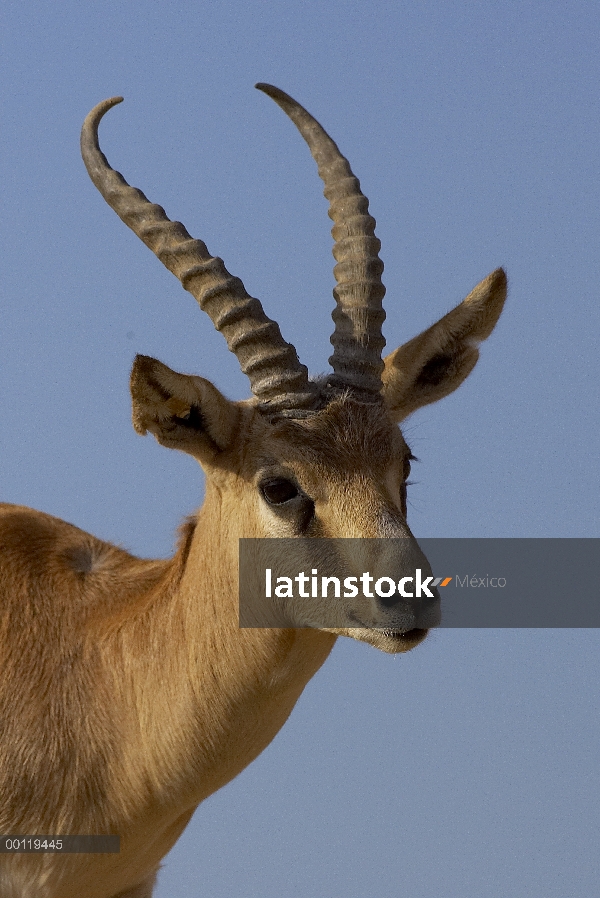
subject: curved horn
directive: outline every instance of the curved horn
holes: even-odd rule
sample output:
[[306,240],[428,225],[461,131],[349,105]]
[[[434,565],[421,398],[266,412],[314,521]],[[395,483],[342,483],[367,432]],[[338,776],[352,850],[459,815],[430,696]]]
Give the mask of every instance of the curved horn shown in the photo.
[[81,151],[86,168],[93,182],[108,204],[173,274],[177,276],[185,289],[189,291],[225,338],[229,349],[236,355],[243,371],[249,378],[252,392],[258,398],[260,410],[298,416],[310,412],[317,404],[317,388],[308,379],[307,369],[299,361],[294,347],[283,340],[278,325],[266,316],[259,301],[249,296],[240,279],[231,276],[219,257],[211,257],[204,242],[192,238],[181,223],[170,221],[161,206],[149,202],[142,192],[129,186],[120,173],[112,169],[100,149],[98,141],[98,126],[104,114],[123,99],[119,96],[99,103],[84,120],[81,136]]
[[335,349],[329,361],[335,373],[328,381],[335,387],[349,387],[377,395],[382,387],[381,375],[384,366],[381,356],[385,343],[381,329],[385,316],[382,305],[385,288],[382,281],[383,264],[378,255],[381,245],[374,233],[376,222],[368,213],[368,199],[361,193],[359,180],[354,177],[348,162],[322,127],[307,111],[287,94],[271,85],[260,83],[255,86],[271,97],[293,121],[308,145],[325,186],[324,193],[330,204],[329,215],[334,222],[332,233],[335,242],[333,253],[337,263],[334,270],[337,285],[333,290],[337,308],[331,313],[336,327],[330,341]]

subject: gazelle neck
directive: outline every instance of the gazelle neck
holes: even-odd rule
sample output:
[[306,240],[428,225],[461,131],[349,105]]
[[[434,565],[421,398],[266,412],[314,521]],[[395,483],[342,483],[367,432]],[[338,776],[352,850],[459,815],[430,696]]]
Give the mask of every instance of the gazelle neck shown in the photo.
[[[311,629],[240,628],[238,596],[238,535],[209,524],[205,508],[200,510],[195,527],[191,524],[179,550],[179,562],[184,569],[170,601],[170,610],[165,619],[164,652],[156,656],[157,669],[169,670],[169,653],[178,642],[185,641],[185,652],[179,647],[177,664],[180,668],[177,683],[186,682],[185,693],[171,696],[173,709],[178,708],[178,721],[172,721],[180,734],[180,764],[187,794],[195,805],[238,774],[266,747],[286,721],[305,686],[327,658],[336,640],[334,635]],[[217,556],[222,563],[213,564]]]

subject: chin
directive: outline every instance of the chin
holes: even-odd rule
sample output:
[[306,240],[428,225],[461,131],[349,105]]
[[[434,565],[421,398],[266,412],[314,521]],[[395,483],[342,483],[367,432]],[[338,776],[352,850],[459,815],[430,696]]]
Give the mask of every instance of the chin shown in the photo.
[[415,628],[404,630],[353,627],[330,631],[342,636],[347,636],[356,640],[365,642],[382,651],[391,654],[401,653],[409,651],[422,642],[427,636],[429,629],[423,628]]

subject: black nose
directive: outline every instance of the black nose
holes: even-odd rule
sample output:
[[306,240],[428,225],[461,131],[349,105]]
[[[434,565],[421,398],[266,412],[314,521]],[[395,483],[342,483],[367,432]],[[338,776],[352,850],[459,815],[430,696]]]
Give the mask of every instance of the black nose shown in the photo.
[[413,612],[415,621],[415,627],[420,627],[427,628],[438,625],[441,619],[440,608],[440,595],[436,587],[428,587],[433,596],[423,596],[419,598],[403,598],[396,592],[392,595],[388,597],[378,597],[377,601],[380,607],[387,610],[397,607],[401,605],[409,609]]

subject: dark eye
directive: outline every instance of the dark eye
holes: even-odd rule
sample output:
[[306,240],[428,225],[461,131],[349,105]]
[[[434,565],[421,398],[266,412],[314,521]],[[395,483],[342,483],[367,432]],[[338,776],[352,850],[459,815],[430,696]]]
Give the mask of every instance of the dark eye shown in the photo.
[[410,462],[419,460],[410,452],[409,455],[404,457],[403,470],[403,477],[405,481],[406,481],[411,471],[411,466]]
[[297,497],[299,493],[297,486],[291,481],[283,478],[278,478],[262,482],[260,489],[263,496],[268,503],[276,506],[284,504]]

